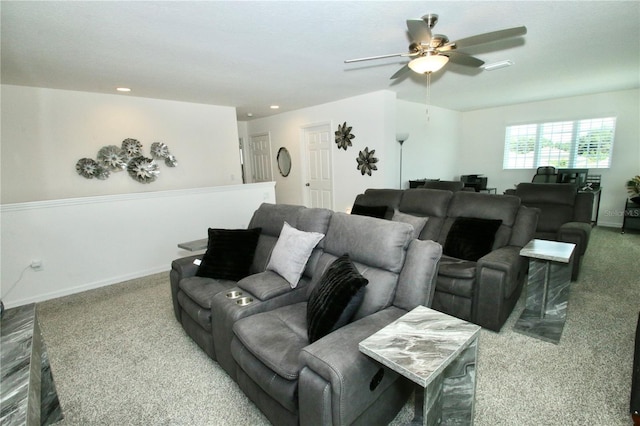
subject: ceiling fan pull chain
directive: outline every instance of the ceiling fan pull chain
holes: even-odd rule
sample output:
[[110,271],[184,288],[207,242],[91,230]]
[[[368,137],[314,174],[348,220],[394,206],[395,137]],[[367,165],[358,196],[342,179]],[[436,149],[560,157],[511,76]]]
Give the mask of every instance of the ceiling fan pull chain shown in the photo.
[[432,72],[427,72],[426,74],[425,72],[427,82],[426,97],[426,109],[425,114],[426,112],[426,121],[429,122],[430,120],[429,108],[430,104],[430,96],[431,76]]

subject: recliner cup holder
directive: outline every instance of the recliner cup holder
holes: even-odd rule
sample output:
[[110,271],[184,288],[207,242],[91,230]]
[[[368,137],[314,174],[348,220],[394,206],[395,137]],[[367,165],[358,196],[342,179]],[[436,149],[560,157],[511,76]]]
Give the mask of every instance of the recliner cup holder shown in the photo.
[[249,297],[241,297],[235,302],[239,305],[242,306],[246,306],[252,303],[253,302],[253,298]]
[[227,293],[226,292],[226,297],[232,299],[236,299],[242,296],[243,294],[243,292],[234,290]]

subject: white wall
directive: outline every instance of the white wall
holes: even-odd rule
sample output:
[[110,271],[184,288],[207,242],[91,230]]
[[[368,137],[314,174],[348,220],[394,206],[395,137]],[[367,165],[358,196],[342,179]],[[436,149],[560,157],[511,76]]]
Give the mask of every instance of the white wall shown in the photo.
[[409,133],[409,138],[403,145],[403,180],[403,188],[409,188],[408,181],[427,178],[432,179],[438,178],[442,180],[458,180],[459,176],[456,176],[460,153],[461,120],[462,116],[460,112],[454,111],[432,106],[427,107],[423,104],[397,100],[397,133]]
[[[387,91],[379,91],[355,97],[247,122],[248,135],[267,133],[271,135],[272,163],[276,185],[276,198],[279,203],[304,204],[304,183],[302,142],[303,128],[314,124],[329,123],[333,132],[345,121],[356,137],[352,140],[353,146],[347,150],[339,149],[334,142],[332,153],[333,165],[334,211],[344,211],[351,207],[356,195],[368,188],[397,188],[399,184],[399,145],[395,139],[396,130],[395,121],[395,92]],[[372,176],[362,175],[357,168],[356,157],[366,147],[375,150],[375,156],[379,159],[377,171],[373,171]],[[275,161],[278,149],[283,146],[288,149],[292,158],[292,172],[285,178],[279,175]]]
[[[60,90],[1,85],[1,117],[2,127],[1,150],[1,203],[11,203],[102,195],[215,186],[242,183],[239,164],[238,135],[235,108],[134,97],[129,95],[110,95]],[[100,148],[107,145],[120,145],[125,138],[138,139],[143,145],[143,154],[150,158],[150,147],[153,142],[164,142],[178,159],[178,167],[171,168],[160,162],[160,175],[155,182],[144,184],[133,180],[125,171],[114,173],[107,180],[87,179],[76,173],[75,166],[77,161],[85,157],[95,159]]]
[[[1,205],[1,293],[4,303],[9,307],[45,300],[168,270],[173,259],[193,254],[178,248],[177,243],[206,238],[208,227],[231,228],[246,228],[253,213],[262,202],[275,202],[274,183],[218,186],[217,187],[103,196]],[[32,260],[41,260],[45,268],[41,271],[34,271],[29,266]]]
[[505,125],[544,121],[552,121],[611,116],[617,117],[615,138],[611,169],[593,169],[590,173],[602,175],[602,189],[599,224],[605,226],[621,226],[622,222],[621,214],[627,194],[625,188],[626,181],[640,173],[640,90],[628,90],[522,104],[462,113],[462,141],[460,147],[461,151],[458,174],[481,173],[489,178],[489,186],[497,187],[498,194],[520,182],[530,182],[536,169],[518,170],[502,170]]

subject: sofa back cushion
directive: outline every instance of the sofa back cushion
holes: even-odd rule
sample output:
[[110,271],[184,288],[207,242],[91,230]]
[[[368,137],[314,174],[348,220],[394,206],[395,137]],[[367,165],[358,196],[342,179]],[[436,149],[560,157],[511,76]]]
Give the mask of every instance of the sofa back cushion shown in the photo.
[[419,239],[424,240],[437,240],[446,217],[449,204],[453,196],[453,192],[444,190],[428,189],[417,188],[405,190],[399,204],[398,210],[403,213],[423,217],[428,217],[429,219],[420,234]]
[[405,262],[399,278],[399,282],[393,305],[402,309],[409,311],[420,305],[431,307],[435,291],[439,263],[442,253],[442,246],[434,241],[428,240],[414,240],[410,243]]
[[296,206],[292,205],[263,203],[259,207],[254,213],[250,221],[248,228],[255,228],[260,227],[262,231],[257,244],[252,264],[250,268],[250,273],[256,273],[265,271],[270,258],[271,253],[276,243],[285,221],[289,223],[292,227],[297,227],[298,217],[299,212],[306,208],[303,206]]
[[509,244],[513,227],[514,227],[520,206],[520,199],[516,196],[479,193],[464,191],[454,193],[449,207],[447,217],[437,241],[444,246],[447,240],[448,233],[458,217],[498,220],[502,221],[495,235],[494,241],[492,245],[492,250],[502,247]]
[[[333,211],[328,209],[318,208],[304,208],[298,212],[298,218],[297,229],[307,232],[316,232],[326,234]],[[317,262],[324,247],[324,239],[322,239],[313,250],[303,273],[303,277],[311,278]]]
[[362,194],[358,194],[354,202],[354,206],[371,207],[378,208],[383,206],[387,207],[384,218],[390,220],[397,209],[404,191],[397,189],[368,189]]
[[398,278],[404,263],[407,249],[412,238],[413,228],[408,224],[363,216],[353,215],[338,212],[333,214],[324,241],[324,251],[317,263],[308,295],[309,295],[328,266],[339,257],[345,254],[349,254],[350,258],[360,272],[369,282],[366,288],[363,302],[354,317],[354,321],[392,305],[398,282]]
[[[265,271],[273,249],[277,241],[285,221],[300,231],[321,233],[325,235],[333,212],[331,210],[318,208],[307,208],[303,206],[280,204],[262,203],[254,213],[248,227],[253,228],[258,227],[262,229],[250,270],[251,274]],[[313,251],[302,276],[310,278],[323,246],[323,240],[321,240]]]
[[515,193],[521,200],[523,205],[540,209],[540,213],[537,228],[537,232],[542,233],[553,233],[557,232],[562,224],[573,221],[578,186],[574,184],[543,184],[521,183],[516,187]]

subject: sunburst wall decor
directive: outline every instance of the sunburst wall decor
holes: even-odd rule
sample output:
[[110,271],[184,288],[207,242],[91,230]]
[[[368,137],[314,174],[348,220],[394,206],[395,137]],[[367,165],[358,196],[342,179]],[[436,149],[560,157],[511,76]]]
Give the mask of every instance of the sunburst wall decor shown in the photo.
[[375,149],[370,151],[367,146],[363,151],[360,151],[358,157],[356,158],[357,164],[358,162],[357,168],[363,176],[366,174],[370,176],[372,175],[372,171],[377,169],[376,163],[379,161],[378,158],[374,157]]
[[342,148],[346,151],[348,147],[352,146],[351,139],[355,139],[355,135],[351,134],[352,126],[347,126],[346,122],[342,123],[344,124],[338,126],[338,130],[335,133],[335,141],[338,147],[338,149]]

